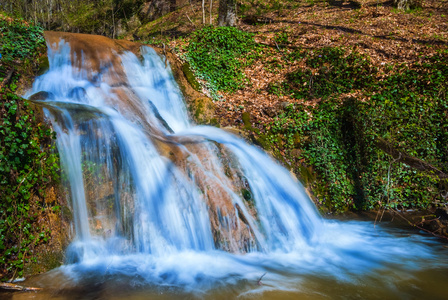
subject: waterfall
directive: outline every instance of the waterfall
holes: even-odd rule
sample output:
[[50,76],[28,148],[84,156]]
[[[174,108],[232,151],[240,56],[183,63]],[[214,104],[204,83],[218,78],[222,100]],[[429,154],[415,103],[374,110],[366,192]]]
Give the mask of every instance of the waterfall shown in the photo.
[[[139,54],[128,50],[108,48],[100,43],[90,42],[95,47],[85,48],[89,38],[85,36],[60,37],[53,33],[47,33],[50,68],[45,74],[37,78],[27,96],[42,91],[48,92],[48,98],[39,101],[57,134],[57,145],[70,193],[70,202],[73,214],[73,240],[67,251],[66,265],[60,268],[74,280],[89,280],[98,275],[132,279],[133,284],[165,285],[204,290],[216,285],[235,284],[243,280],[254,282],[264,273],[269,272],[265,280],[277,288],[288,288],[298,281],[284,274],[325,274],[344,280],[392,264],[397,274],[416,267],[418,260],[432,258],[434,254],[424,245],[428,242],[422,237],[401,237],[357,222],[345,223],[323,220],[299,183],[263,151],[218,128],[195,125],[189,118],[183,97],[166,62],[153,48],[142,46]],[[76,39],[86,39],[82,44]]]

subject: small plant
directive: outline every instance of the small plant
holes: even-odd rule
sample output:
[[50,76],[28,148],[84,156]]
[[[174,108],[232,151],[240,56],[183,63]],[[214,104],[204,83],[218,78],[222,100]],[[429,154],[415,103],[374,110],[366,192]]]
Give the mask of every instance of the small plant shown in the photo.
[[289,36],[287,32],[280,32],[275,34],[275,38],[274,39],[276,43],[280,45],[283,44],[283,45],[291,43],[289,41]]
[[245,82],[245,77],[242,71],[243,67],[248,64],[255,53],[256,44],[253,39],[253,34],[244,32],[232,27],[220,27],[216,28],[210,27],[206,27],[194,33],[186,49],[187,51],[186,57],[197,76],[209,82],[214,89],[226,92],[234,92],[244,86]]
[[39,26],[31,25],[20,19],[13,19],[0,14],[0,32],[2,48],[2,60],[8,62],[14,59],[23,59],[31,56],[41,47],[45,47],[45,41],[43,37],[43,29]]

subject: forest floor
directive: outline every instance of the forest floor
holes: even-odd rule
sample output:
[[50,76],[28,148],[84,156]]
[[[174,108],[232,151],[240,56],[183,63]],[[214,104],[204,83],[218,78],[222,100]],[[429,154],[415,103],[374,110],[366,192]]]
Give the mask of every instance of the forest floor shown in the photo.
[[[397,10],[392,5],[394,1],[374,1],[370,0],[346,1],[258,1],[258,5],[249,5],[243,0],[240,11],[239,28],[244,31],[254,33],[255,41],[272,49],[253,64],[246,68],[245,73],[249,83],[243,88],[235,93],[221,93],[225,101],[216,102],[216,115],[222,126],[236,126],[243,127],[242,112],[249,111],[254,126],[261,129],[275,117],[279,107],[284,107],[285,103],[309,102],[304,104],[313,105],[320,100],[315,98],[307,101],[295,99],[288,95],[277,95],[269,92],[269,85],[284,80],[286,75],[301,67],[301,61],[290,62],[286,57],[296,49],[316,49],[324,47],[347,47],[369,56],[373,65],[381,70],[389,64],[406,64],[419,61],[423,55],[431,55],[448,48],[448,1],[425,0],[422,8],[406,12]],[[156,44],[163,40],[169,42],[171,49],[185,44],[189,34],[202,27],[202,11],[200,6],[188,5],[176,11],[143,26],[136,33],[140,38]],[[217,19],[217,11],[214,7],[213,21]],[[211,16],[206,15],[207,23]]]

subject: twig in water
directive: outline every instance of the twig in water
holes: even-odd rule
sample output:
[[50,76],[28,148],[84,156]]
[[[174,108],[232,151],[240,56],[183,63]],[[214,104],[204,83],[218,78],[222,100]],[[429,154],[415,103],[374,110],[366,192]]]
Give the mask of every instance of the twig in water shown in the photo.
[[24,291],[36,291],[41,290],[41,288],[27,287],[25,287],[18,285],[10,283],[0,283],[0,290],[7,290]]
[[[374,223],[374,227],[375,229],[376,225],[380,211],[381,211],[381,206],[380,208],[377,213],[375,219]],[[377,202],[381,205],[381,202],[379,201]]]
[[262,281],[261,281],[263,277],[268,273],[266,272],[258,279],[257,283],[259,286],[263,285]]
[[432,231],[426,229],[420,226],[415,223],[413,223],[410,221],[399,212],[398,210],[394,209],[394,212],[400,217],[404,220],[410,225],[415,227],[436,237],[443,238],[448,240],[448,237],[438,234]]

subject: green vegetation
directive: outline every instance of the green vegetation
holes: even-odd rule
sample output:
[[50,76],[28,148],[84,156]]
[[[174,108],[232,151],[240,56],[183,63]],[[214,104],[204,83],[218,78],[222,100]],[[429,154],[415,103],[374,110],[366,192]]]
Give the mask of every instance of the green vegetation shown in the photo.
[[45,45],[41,28],[27,23],[23,21],[9,18],[0,14],[0,26],[2,50],[2,63],[0,67],[0,79],[2,83],[0,93],[0,210],[0,279],[6,280],[9,276],[22,277],[24,264],[31,259],[34,247],[47,242],[51,230],[38,220],[45,209],[58,210],[54,195],[47,198],[47,193],[58,179],[59,165],[59,159],[52,142],[55,136],[48,127],[41,123],[27,102],[15,94],[21,75],[32,69],[37,70],[39,66],[39,54],[45,50]]
[[342,48],[335,48],[325,47],[314,51],[306,52],[297,51],[293,52],[290,59],[305,56],[306,69],[300,69],[287,75],[287,82],[283,83],[286,93],[291,93],[294,98],[314,98],[326,97],[334,93],[346,93],[356,89],[364,89],[376,83],[374,75],[378,71],[371,64],[368,59],[356,52],[352,52],[346,55],[346,50]]
[[135,16],[139,11],[144,1],[140,0],[96,0],[90,1],[84,0],[74,1],[48,0],[44,2],[35,0],[32,4],[26,1],[8,0],[3,0],[1,8],[11,15],[17,18],[23,18],[27,20],[32,20],[36,23],[40,23],[46,30],[54,30],[98,34],[112,37],[116,37],[118,29],[129,29],[129,27],[135,27]]
[[[306,65],[314,70],[299,70],[288,74],[287,81],[277,85],[290,92],[297,98],[321,97],[319,104],[313,108],[299,105],[289,106],[268,127],[269,142],[280,152],[285,152],[288,160],[299,162],[297,167],[310,166],[318,173],[318,179],[314,182],[313,189],[319,200],[331,210],[342,211],[349,209],[371,209],[379,205],[391,208],[424,208],[440,199],[440,193],[447,189],[448,159],[447,143],[448,139],[448,102],[447,98],[448,66],[448,56],[446,51],[430,57],[421,57],[422,61],[410,65],[388,66],[386,75],[371,67],[370,59],[353,52],[348,52],[341,48],[324,48],[312,53],[299,52],[294,54],[306,58]],[[352,91],[357,91],[362,95],[356,98],[340,95]],[[303,83],[311,79],[306,75],[313,76],[314,84],[312,88]],[[301,149],[300,155],[295,157],[294,149]],[[370,98],[366,102],[357,99]],[[299,72],[305,79],[299,78]]]
[[187,51],[186,58],[198,77],[207,81],[210,85],[210,89],[215,91],[234,92],[244,86],[245,82],[245,77],[242,71],[243,67],[249,64],[254,55],[249,55],[255,53],[256,44],[253,39],[253,34],[244,32],[232,27],[206,27],[193,33],[189,44],[186,49]]
[[349,51],[348,49],[335,47],[326,47],[309,51],[296,51],[291,53],[288,58],[289,61],[303,60],[306,67],[297,69],[297,70],[286,75],[286,81],[279,83],[271,83],[268,88],[269,93],[280,95],[287,95],[297,99],[307,99],[327,97],[332,94],[337,93],[347,93],[353,90],[366,89],[376,84],[377,68],[372,65],[368,58],[354,51]]
[[184,63],[182,66],[182,70],[188,82],[196,91],[200,91],[200,85],[198,81],[196,79],[194,75],[191,70],[189,63]]
[[37,50],[45,45],[45,41],[42,34],[44,30],[38,26],[27,26],[24,21],[13,20],[6,17],[2,18],[0,17],[0,31],[1,41],[0,41],[2,48],[1,52],[3,62],[10,62],[14,59],[24,59],[32,56]]

